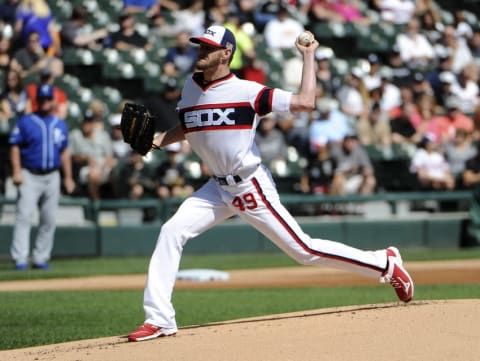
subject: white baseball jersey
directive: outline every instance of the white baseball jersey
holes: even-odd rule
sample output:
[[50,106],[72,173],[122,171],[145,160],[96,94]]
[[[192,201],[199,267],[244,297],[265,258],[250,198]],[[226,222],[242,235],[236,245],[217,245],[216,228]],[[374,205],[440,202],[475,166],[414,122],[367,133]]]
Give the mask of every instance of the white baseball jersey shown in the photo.
[[197,73],[186,81],[178,107],[180,121],[183,127],[186,138],[193,149],[205,163],[211,172],[218,176],[241,173],[242,169],[250,169],[261,164],[260,154],[254,142],[255,131],[259,121],[259,117],[271,112],[285,112],[289,110],[291,93],[280,89],[273,89],[252,81],[242,80],[231,74],[206,85],[202,85],[202,73]]

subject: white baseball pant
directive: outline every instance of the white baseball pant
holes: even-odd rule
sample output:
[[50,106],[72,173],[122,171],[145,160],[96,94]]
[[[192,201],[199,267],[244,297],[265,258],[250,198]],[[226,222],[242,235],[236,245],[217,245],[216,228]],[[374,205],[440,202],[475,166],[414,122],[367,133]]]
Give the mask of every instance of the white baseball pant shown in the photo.
[[193,238],[235,214],[241,217],[273,242],[288,255],[300,263],[306,265],[323,265],[337,268],[374,278],[379,278],[385,270],[387,262],[385,250],[373,251],[364,251],[333,241],[312,238],[301,230],[300,226],[281,203],[274,182],[268,169],[260,165],[250,178],[236,185],[221,186],[215,180],[211,179],[191,196],[183,202],[175,214],[162,227],[150,262],[144,296],[144,307],[147,323],[166,328],[176,328],[175,311],[171,301],[172,294],[183,248],[189,239]]

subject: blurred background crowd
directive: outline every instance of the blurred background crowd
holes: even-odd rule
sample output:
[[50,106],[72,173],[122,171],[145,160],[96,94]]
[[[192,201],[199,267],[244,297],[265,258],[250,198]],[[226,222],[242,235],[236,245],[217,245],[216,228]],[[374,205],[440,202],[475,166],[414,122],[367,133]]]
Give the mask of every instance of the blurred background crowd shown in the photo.
[[55,86],[56,114],[68,123],[74,172],[77,184],[75,195],[99,199],[105,198],[186,197],[210,174],[185,143],[178,143],[144,157],[134,153],[123,141],[119,125],[124,102],[132,101],[144,103],[158,118],[157,131],[164,131],[177,121],[175,109],[184,79],[195,69],[196,48],[188,42],[189,37],[201,34],[210,24],[223,24],[235,33],[238,47],[231,68],[239,77],[294,91],[299,87],[302,63],[294,44],[297,35],[305,29],[312,31],[321,44],[316,53],[317,99],[315,112],[267,115],[261,122],[255,139],[265,162],[273,172],[280,192],[336,195],[356,193],[363,194],[386,191],[467,189],[480,182],[480,98],[479,89],[480,47],[480,1],[414,0],[292,0],[288,1],[246,0],[142,0],[85,0],[81,1],[3,0],[0,4],[0,118],[1,152],[0,191],[5,194],[9,174],[8,135],[18,116],[36,110],[36,88],[44,82]]

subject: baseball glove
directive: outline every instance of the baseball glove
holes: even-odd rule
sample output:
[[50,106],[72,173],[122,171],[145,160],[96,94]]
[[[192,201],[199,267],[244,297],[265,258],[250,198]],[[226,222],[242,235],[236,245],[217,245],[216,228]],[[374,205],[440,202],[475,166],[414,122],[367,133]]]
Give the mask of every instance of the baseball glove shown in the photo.
[[155,131],[155,117],[151,115],[146,107],[142,104],[126,103],[123,109],[121,119],[121,127],[123,138],[126,143],[130,144],[131,148],[142,155],[147,154],[150,150],[158,148],[153,142]]

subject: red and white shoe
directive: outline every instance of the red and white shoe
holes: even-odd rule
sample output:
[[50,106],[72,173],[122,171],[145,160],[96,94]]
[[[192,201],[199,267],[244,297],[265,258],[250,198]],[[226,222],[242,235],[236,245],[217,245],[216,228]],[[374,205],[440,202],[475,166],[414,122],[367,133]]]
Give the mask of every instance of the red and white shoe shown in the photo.
[[403,261],[401,257],[400,253],[398,249],[394,247],[390,247],[386,249],[387,255],[387,269],[380,279],[381,282],[389,282],[394,288],[397,295],[400,300],[406,303],[412,300],[414,293],[414,282],[409,274],[403,266]]
[[145,323],[134,331],[128,335],[128,340],[131,342],[135,342],[148,340],[160,337],[173,335],[177,332],[177,328],[164,328],[152,325],[148,323]]

